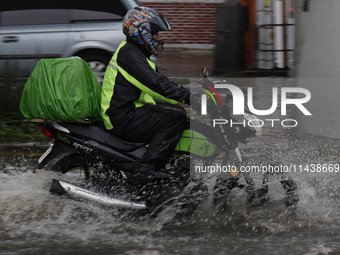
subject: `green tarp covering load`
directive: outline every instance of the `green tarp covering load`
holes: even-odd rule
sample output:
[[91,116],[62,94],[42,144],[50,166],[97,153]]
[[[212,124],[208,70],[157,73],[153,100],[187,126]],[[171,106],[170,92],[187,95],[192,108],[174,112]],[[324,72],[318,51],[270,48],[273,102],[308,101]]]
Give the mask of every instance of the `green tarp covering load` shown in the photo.
[[75,57],[66,59],[48,59],[40,60],[25,85],[21,99],[20,108],[22,113],[26,118],[30,119],[34,118],[66,121],[70,120],[77,121],[81,119],[88,118],[93,121],[101,121],[100,104],[100,89],[97,81],[92,71],[85,61],[79,58]]

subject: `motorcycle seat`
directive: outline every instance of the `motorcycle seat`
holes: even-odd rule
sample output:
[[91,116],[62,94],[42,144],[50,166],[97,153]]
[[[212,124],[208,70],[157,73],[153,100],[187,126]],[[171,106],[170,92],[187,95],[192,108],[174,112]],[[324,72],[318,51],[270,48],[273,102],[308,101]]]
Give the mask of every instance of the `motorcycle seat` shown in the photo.
[[138,143],[130,142],[122,140],[108,132],[102,125],[95,123],[90,124],[72,123],[58,123],[63,127],[67,128],[70,132],[95,141],[106,144],[117,149],[129,152],[137,149],[147,144],[148,143]]

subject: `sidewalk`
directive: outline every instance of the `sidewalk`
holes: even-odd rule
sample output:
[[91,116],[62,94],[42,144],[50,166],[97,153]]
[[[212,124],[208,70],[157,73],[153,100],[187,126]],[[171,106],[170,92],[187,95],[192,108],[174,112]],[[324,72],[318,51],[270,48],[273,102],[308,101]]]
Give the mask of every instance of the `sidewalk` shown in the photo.
[[158,58],[159,70],[162,74],[168,77],[182,77],[199,78],[201,69],[206,66],[211,73],[214,67],[214,61],[215,55],[213,50],[192,49],[170,48],[172,49],[164,50]]
[[[207,45],[170,45],[169,46],[165,45],[165,49],[162,53],[158,58],[159,70],[162,74],[168,77],[174,77],[199,78],[200,72],[203,67],[207,67],[210,75],[214,75],[215,59],[215,53],[213,45]],[[240,72],[230,74],[220,75],[218,76],[225,77],[254,77],[283,76],[290,76],[290,70],[286,69],[259,69],[257,70],[248,70]]]
[[26,142],[28,143],[22,142],[12,142],[0,143],[0,156],[3,156],[8,155],[8,151],[11,151],[10,155],[17,153],[23,153],[25,150],[27,153],[34,154],[37,152],[42,153],[40,152],[44,152],[47,149],[49,145],[49,141],[45,141],[47,142]]

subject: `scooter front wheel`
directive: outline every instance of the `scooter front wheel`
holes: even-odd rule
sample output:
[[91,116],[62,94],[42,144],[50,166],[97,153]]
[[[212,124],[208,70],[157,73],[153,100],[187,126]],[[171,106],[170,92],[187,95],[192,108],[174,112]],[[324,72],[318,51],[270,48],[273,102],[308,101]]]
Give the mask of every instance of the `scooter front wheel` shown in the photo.
[[250,192],[249,201],[253,203],[253,200],[266,201],[269,197],[271,201],[276,200],[280,201],[280,194],[285,202],[286,207],[291,208],[296,207],[299,199],[298,191],[298,187],[296,183],[289,173],[282,170],[282,165],[270,159],[263,155],[248,155],[248,157],[245,157],[245,161],[243,164],[243,171],[242,173],[245,178],[247,185],[249,190],[255,190],[255,192]]

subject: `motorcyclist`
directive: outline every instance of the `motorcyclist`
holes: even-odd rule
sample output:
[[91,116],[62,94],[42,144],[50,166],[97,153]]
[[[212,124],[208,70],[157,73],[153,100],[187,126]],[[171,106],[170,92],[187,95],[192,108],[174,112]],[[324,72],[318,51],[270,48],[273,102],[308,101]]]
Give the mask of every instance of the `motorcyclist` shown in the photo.
[[[161,170],[169,159],[179,138],[187,124],[186,110],[178,104],[185,103],[190,104],[190,94],[189,90],[173,82],[166,77],[159,73],[154,63],[149,60],[151,55],[159,56],[163,49],[164,41],[160,40],[159,32],[171,29],[170,24],[164,15],[153,9],[144,7],[138,7],[128,12],[123,20],[123,31],[127,39],[121,43],[111,60],[106,71],[102,87],[102,99],[101,104],[102,114],[105,126],[112,134],[126,141],[141,142],[148,143],[148,147],[138,164],[134,165],[131,170],[133,180],[142,182],[149,178],[162,178],[167,176]],[[154,98],[160,99],[164,103],[156,103]]]

